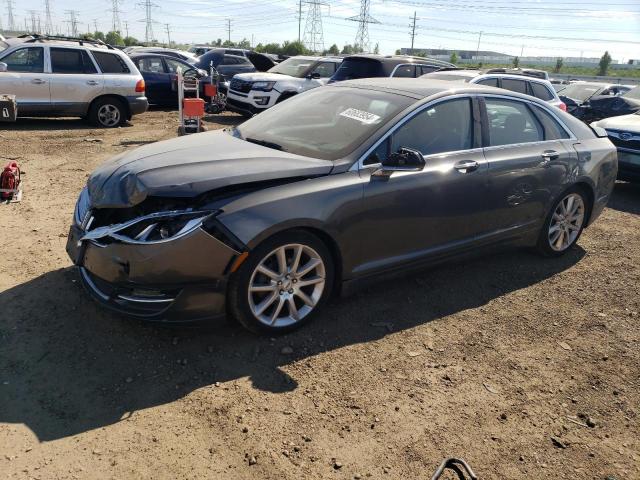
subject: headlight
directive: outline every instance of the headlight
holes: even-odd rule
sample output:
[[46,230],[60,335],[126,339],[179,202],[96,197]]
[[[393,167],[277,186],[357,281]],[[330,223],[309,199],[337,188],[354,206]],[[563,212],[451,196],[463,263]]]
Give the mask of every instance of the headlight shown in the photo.
[[130,244],[148,244],[161,243],[174,240],[187,235],[201,226],[203,221],[217,212],[214,211],[168,211],[147,215],[119,224],[96,228],[86,233],[80,240],[92,240],[109,239]]
[[87,187],[84,187],[81,192],[78,199],[75,207],[74,216],[75,225],[82,226],[84,221],[86,217],[89,212],[90,204],[90,200],[88,191]]
[[271,91],[273,88],[276,82],[274,81],[269,82],[263,81],[257,81],[259,82],[254,82],[252,86],[252,90],[267,91]]

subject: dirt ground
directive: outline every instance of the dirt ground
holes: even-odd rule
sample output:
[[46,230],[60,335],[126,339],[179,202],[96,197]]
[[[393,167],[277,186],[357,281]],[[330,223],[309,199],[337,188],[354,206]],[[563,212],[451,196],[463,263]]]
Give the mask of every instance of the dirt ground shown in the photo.
[[[376,285],[352,297],[335,301],[306,329],[277,339],[256,337],[231,324],[201,328],[158,328],[118,317],[99,309],[84,293],[64,249],[76,197],[90,172],[102,161],[120,151],[176,135],[176,112],[153,111],[135,118],[132,126],[110,131],[91,129],[79,120],[24,120],[12,126],[0,125],[0,160],[16,159],[24,169],[24,199],[21,204],[0,205],[0,463],[0,478],[76,479],[429,479],[442,458],[454,456],[466,458],[481,479],[640,479],[640,186],[618,183],[609,208],[583,236],[578,247],[561,259],[543,259],[526,251],[511,251],[440,267],[405,279]],[[209,129],[232,124],[240,119],[231,115],[209,119]]]

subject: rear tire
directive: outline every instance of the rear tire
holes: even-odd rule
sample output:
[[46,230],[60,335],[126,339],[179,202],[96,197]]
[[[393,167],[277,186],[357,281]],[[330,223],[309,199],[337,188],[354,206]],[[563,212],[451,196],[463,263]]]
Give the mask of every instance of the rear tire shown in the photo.
[[116,98],[107,97],[96,100],[91,107],[88,116],[89,121],[94,125],[100,128],[115,128],[121,126],[126,122],[127,116],[127,111],[123,102]]
[[266,240],[250,253],[249,257],[231,277],[228,290],[228,311],[239,323],[252,332],[271,335],[286,333],[301,327],[309,322],[326,303],[332,291],[335,271],[332,256],[325,244],[313,234],[300,230],[294,230],[276,235]]
[[586,224],[591,207],[588,197],[582,188],[573,187],[566,191],[556,200],[546,218],[540,233],[537,244],[537,251],[541,254],[548,257],[557,257],[563,255],[573,247],[579,239]]

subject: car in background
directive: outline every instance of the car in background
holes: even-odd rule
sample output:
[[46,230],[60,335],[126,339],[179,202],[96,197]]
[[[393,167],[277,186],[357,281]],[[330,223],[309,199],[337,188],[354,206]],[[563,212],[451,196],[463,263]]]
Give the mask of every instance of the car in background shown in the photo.
[[359,54],[345,57],[336,73],[331,78],[329,83],[348,80],[366,78],[384,77],[405,78],[416,78],[428,73],[444,68],[456,67],[450,63],[425,57],[418,57],[402,55],[393,55]]
[[244,56],[232,55],[224,53],[224,49],[213,49],[198,57],[195,66],[200,69],[205,70],[209,72],[211,63],[222,77],[220,81],[229,81],[235,74],[256,72],[255,66]]
[[604,95],[611,96],[615,96],[623,94],[632,88],[631,86],[598,82],[575,81],[562,90],[559,94],[560,99],[566,104],[568,112],[580,119],[583,113],[582,105],[589,101],[592,97]]
[[294,56],[271,68],[267,72],[236,75],[230,82],[227,98],[227,108],[248,117],[261,112],[293,96],[303,92],[326,84],[342,62],[342,58],[335,57]]
[[193,54],[196,56],[200,56],[213,49],[218,47],[216,47],[209,45],[193,45],[189,47],[188,52]]
[[591,123],[591,127],[598,127],[604,129],[607,133],[610,140],[617,147],[618,155],[618,179],[631,182],[640,182],[640,111],[632,114],[607,118]]
[[600,216],[613,190],[617,169],[616,150],[604,134],[602,139],[586,124],[538,99],[497,88],[439,81],[379,78],[342,82],[304,92],[233,128],[167,140],[125,152],[95,169],[79,196],[66,248],[88,293],[105,308],[145,320],[175,322],[233,317],[250,330],[271,335],[289,331],[308,323],[334,292],[349,293],[375,276],[403,272],[500,245],[533,246],[544,256],[558,257],[572,250],[583,230]]
[[97,127],[113,128],[122,125],[133,116],[145,112],[148,107],[144,79],[130,58],[123,52],[101,42],[95,41],[56,37],[51,38],[43,35],[26,35],[0,41],[0,93],[16,95],[19,117],[43,116],[84,117]]
[[145,53],[160,54],[176,58],[187,62],[193,64],[195,64],[197,56],[193,54],[182,50],[166,48],[154,47],[136,47],[125,51],[130,55],[136,54],[137,55]]
[[488,74],[499,73],[517,75],[523,75],[541,79],[545,80],[549,80],[549,76],[547,72],[543,70],[527,68],[492,68],[485,71]]
[[620,95],[595,95],[581,105],[579,114],[579,118],[588,123],[605,118],[632,114],[640,110],[640,86],[637,86]]
[[477,84],[501,88],[508,90],[533,96],[559,108],[566,111],[566,105],[562,102],[553,88],[551,83],[547,80],[522,74],[484,73],[479,70],[447,69],[438,71],[427,74],[421,77],[425,79],[434,79],[452,81],[463,81],[472,84]]

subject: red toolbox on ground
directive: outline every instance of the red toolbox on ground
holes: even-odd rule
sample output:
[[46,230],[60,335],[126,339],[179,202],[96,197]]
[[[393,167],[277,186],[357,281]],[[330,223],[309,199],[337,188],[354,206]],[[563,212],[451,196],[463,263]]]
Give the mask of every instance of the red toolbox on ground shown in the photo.
[[204,99],[200,98],[185,98],[183,101],[183,110],[184,116],[189,117],[200,117],[204,116],[204,109],[205,103]]

